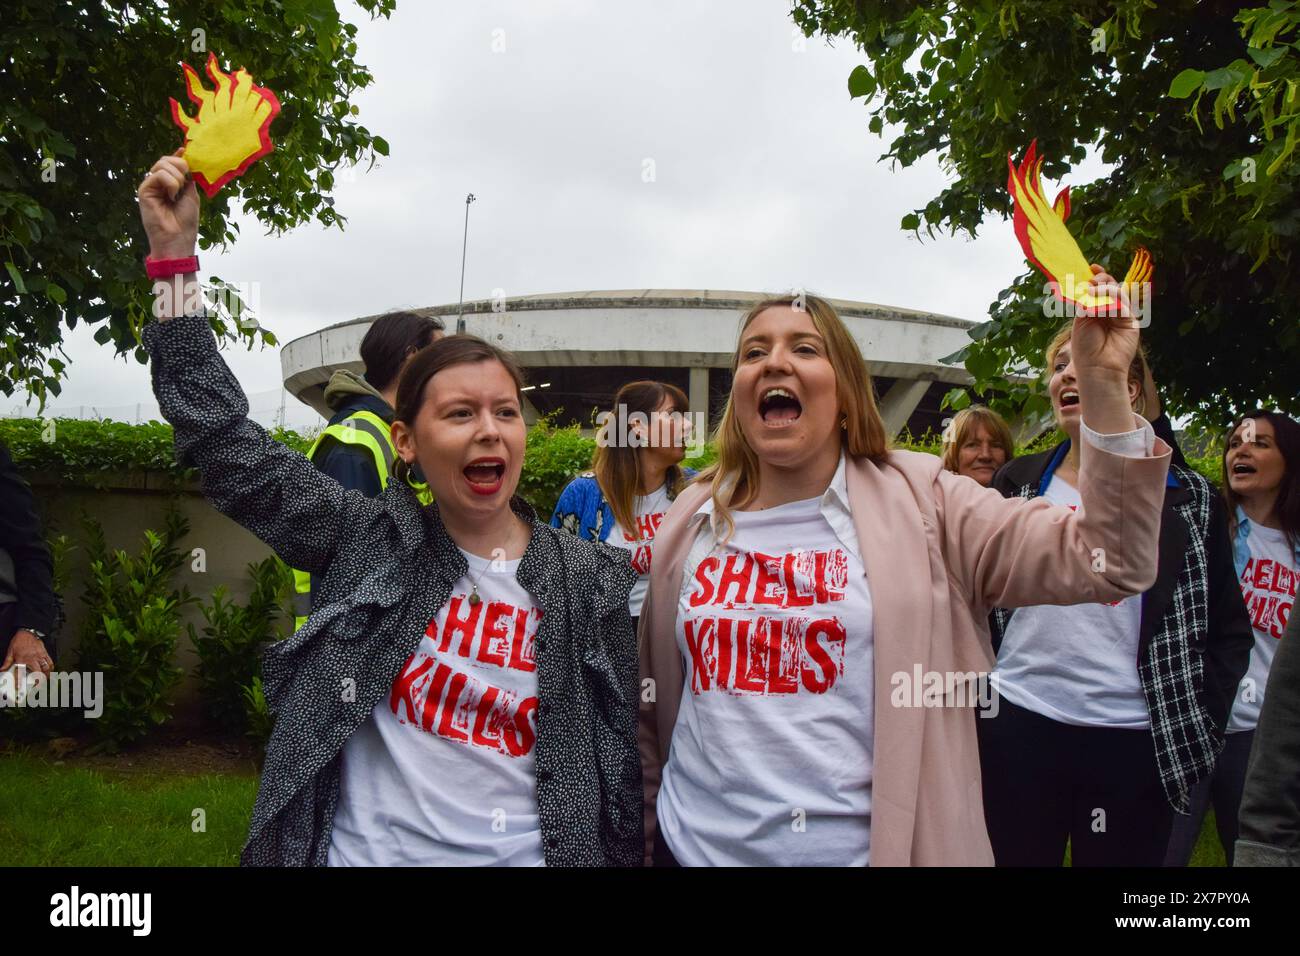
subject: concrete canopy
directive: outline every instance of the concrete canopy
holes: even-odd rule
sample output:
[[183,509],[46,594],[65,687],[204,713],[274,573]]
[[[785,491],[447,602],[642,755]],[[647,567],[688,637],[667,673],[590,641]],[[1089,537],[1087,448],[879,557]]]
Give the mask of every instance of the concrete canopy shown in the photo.
[[[570,420],[583,420],[586,406],[608,401],[623,369],[632,377],[657,377],[680,382],[690,397],[693,411],[713,409],[729,386],[731,361],[742,316],[766,294],[740,291],[651,289],[560,293],[477,301],[407,310],[438,318],[454,333],[458,311],[463,311],[466,330],[510,351],[534,380],[549,377],[544,370],[566,371],[593,387],[571,401],[585,410],[569,409]],[[959,365],[945,365],[938,360],[969,344],[967,320],[895,307],[831,299],[862,351],[876,382],[887,424],[893,432],[907,424],[915,432],[937,426],[937,401],[949,387],[970,383],[969,374]],[[363,371],[359,356],[360,341],[378,314],[333,325],[287,343],[280,352],[285,389],[322,414],[329,414],[323,399],[323,387],[336,369]],[[917,409],[932,406],[922,421],[913,421]],[[549,396],[552,408],[560,398],[559,390]],[[539,390],[528,397],[542,398]]]

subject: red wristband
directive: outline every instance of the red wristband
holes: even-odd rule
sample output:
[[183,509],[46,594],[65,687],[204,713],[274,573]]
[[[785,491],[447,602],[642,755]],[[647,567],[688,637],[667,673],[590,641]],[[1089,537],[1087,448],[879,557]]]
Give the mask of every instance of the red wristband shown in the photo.
[[169,278],[178,275],[182,275],[197,271],[199,267],[199,261],[197,255],[191,257],[168,259],[156,259],[147,256],[144,261],[147,275],[150,279]]

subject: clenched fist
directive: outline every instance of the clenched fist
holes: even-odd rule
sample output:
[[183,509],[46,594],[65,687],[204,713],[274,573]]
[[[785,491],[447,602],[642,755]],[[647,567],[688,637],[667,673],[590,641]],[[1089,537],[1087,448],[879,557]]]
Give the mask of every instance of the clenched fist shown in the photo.
[[198,194],[185,160],[179,157],[183,150],[179,148],[174,154],[161,157],[153,166],[137,190],[141,219],[150,243],[150,257],[158,259],[183,258],[194,255],[196,250],[199,212]]

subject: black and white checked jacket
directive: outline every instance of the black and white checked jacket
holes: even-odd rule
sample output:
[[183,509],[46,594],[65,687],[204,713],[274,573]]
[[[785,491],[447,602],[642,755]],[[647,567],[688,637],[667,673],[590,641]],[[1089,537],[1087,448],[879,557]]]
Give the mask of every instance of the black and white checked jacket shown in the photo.
[[[1223,498],[1208,480],[1183,465],[1172,463],[1162,511],[1157,580],[1143,595],[1137,667],[1151,721],[1158,772],[1169,804],[1178,812],[1188,813],[1190,789],[1212,771],[1224,741],[1224,730],[1239,681],[1246,670],[1254,637],[1236,576]],[[1066,450],[1063,444],[1049,451],[1012,460],[997,473],[992,486],[1006,497],[1036,497],[1046,469]],[[990,616],[994,648],[998,648],[1014,610],[995,609]],[[1172,446],[1172,432],[1156,432]]]
[[[438,517],[436,504],[424,508],[406,482],[394,481],[375,499],[344,488],[248,419],[246,397],[221,357],[206,318],[189,316],[146,326],[142,340],[152,359],[152,382],[162,412],[174,427],[177,461],[200,469],[203,491],[214,506],[263,540],[288,564],[322,576],[311,615],[296,633],[270,648],[262,661],[267,699],[277,718],[268,745],[242,864],[247,865],[325,865],[340,791],[341,755],[345,741],[371,716],[468,565]],[[533,509],[516,496],[511,507],[534,528],[515,577],[544,609],[535,644],[539,698],[535,759],[538,814],[547,866],[641,865],[643,851],[643,795],[637,737],[639,690],[637,649],[626,602],[635,579],[626,551],[579,539],[539,522]]]

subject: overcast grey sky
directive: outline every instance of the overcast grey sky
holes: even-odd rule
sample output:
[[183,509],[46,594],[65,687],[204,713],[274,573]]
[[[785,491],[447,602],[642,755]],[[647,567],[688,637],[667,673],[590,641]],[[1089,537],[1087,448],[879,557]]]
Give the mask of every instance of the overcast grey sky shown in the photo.
[[[946,180],[933,159],[896,172],[876,161],[888,141],[867,131],[867,109],[847,96],[847,75],[862,60],[849,41],[801,40],[789,17],[787,0],[600,0],[477,0],[473,3],[401,0],[392,19],[369,22],[357,8],[342,3],[343,15],[360,24],[359,57],[375,74],[375,83],[357,98],[362,123],[391,143],[391,156],[336,187],[336,204],[349,220],[345,232],[310,225],[273,239],[252,218],[241,218],[242,239],[225,252],[202,252],[203,274],[259,284],[261,321],[285,342],[328,324],[389,309],[457,301],[465,194],[478,196],[470,214],[465,299],[593,289],[700,288],[774,291],[800,287],[826,294],[983,320],[989,301],[1025,267],[1009,223],[988,223],[977,240],[946,238],[917,242],[898,229],[899,218],[937,194]],[[72,373],[57,406],[151,401],[147,370],[132,360],[115,359],[81,327],[67,337]],[[231,349],[227,357],[247,392],[265,392],[281,386],[278,348],[251,352]],[[644,181],[647,161],[653,161],[654,181]],[[315,419],[303,405],[295,420]]]

